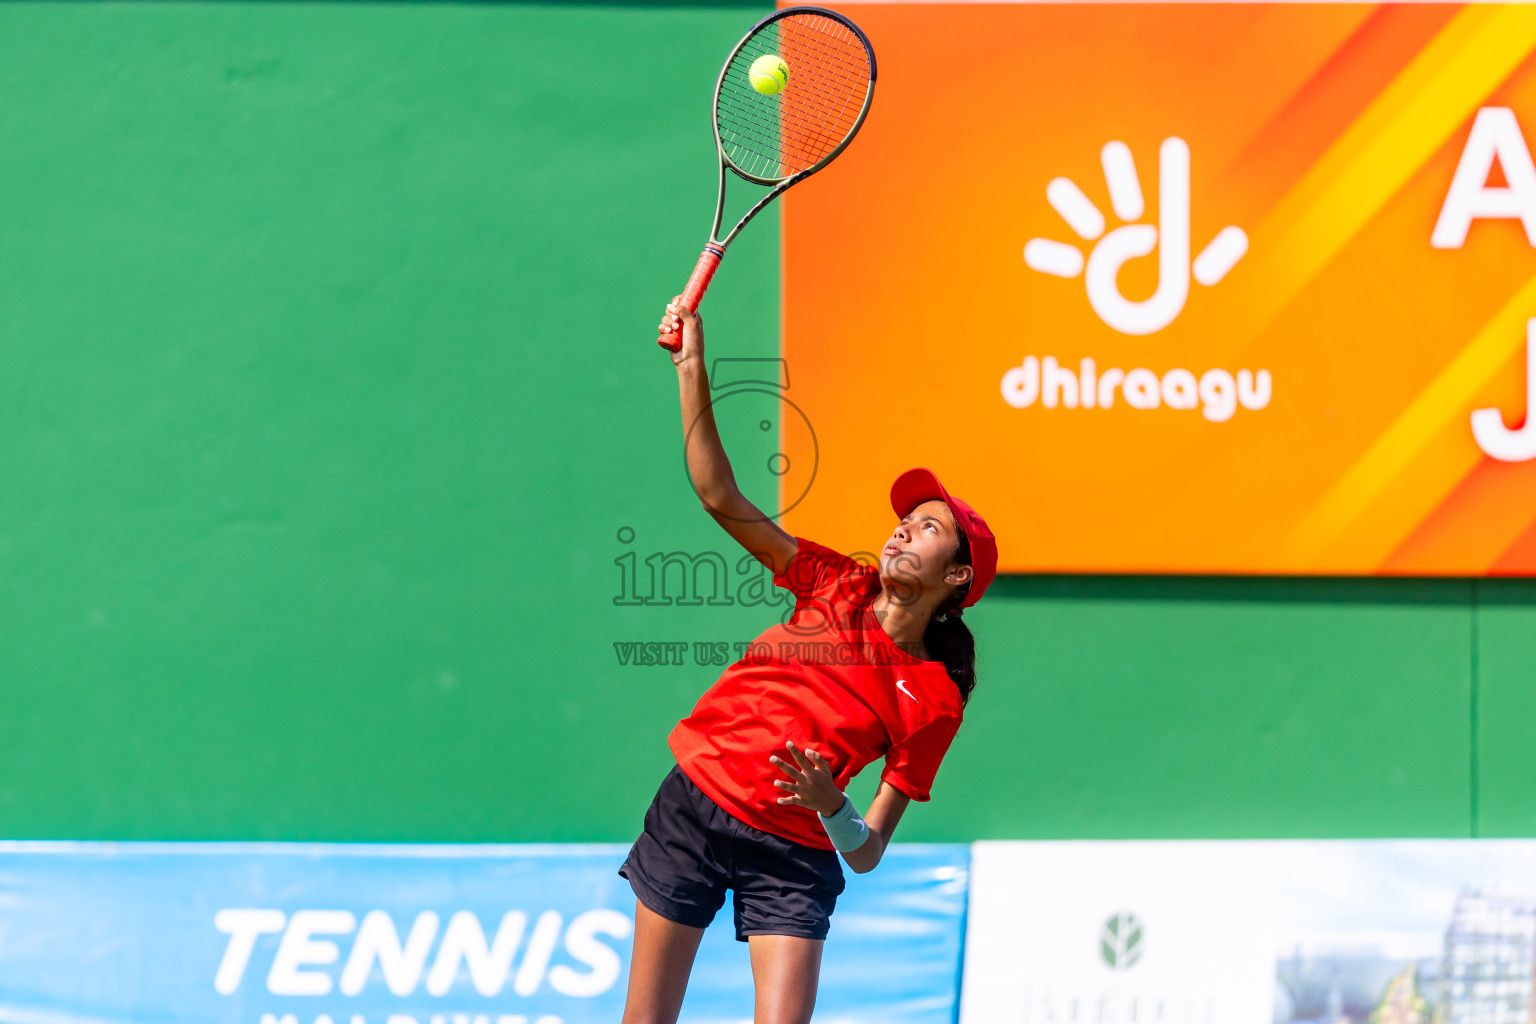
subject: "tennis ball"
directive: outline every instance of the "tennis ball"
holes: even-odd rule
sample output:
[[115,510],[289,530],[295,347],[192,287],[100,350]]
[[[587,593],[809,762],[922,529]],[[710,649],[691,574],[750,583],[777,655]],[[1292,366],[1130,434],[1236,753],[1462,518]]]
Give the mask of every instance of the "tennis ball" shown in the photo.
[[766,54],[757,58],[750,67],[749,78],[752,87],[761,94],[771,96],[777,94],[787,86],[789,67],[777,54]]

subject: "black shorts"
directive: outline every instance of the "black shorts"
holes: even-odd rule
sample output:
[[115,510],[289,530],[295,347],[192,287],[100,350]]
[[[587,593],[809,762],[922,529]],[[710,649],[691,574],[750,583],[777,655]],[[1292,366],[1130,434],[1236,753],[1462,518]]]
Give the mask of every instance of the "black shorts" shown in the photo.
[[675,765],[662,783],[644,818],[644,829],[619,871],[645,906],[669,920],[693,927],[706,928],[723,905],[726,889],[733,890],[736,937],[742,942],[752,935],[788,935],[820,940],[827,936],[829,920],[845,882],[837,853],[813,848],[753,828],[722,810]]

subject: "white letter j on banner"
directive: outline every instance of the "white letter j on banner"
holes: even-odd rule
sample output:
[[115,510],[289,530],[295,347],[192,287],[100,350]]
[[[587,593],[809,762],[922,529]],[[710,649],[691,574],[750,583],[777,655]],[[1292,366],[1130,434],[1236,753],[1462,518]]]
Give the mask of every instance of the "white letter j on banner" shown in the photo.
[[1472,431],[1479,447],[1492,458],[1507,462],[1523,462],[1536,458],[1536,395],[1536,317],[1527,321],[1526,360],[1527,373],[1526,386],[1526,419],[1524,425],[1516,431],[1506,427],[1500,410],[1496,408],[1478,409],[1471,414]]

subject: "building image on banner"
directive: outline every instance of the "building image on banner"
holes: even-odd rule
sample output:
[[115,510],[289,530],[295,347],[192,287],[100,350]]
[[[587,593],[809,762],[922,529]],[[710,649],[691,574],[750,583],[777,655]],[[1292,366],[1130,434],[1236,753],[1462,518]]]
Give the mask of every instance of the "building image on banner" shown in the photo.
[[1536,973],[1536,895],[1471,887],[1456,894],[1439,952],[1417,959],[1394,958],[1379,951],[1310,955],[1297,951],[1289,960],[1282,956],[1277,965],[1276,1024],[1332,1024],[1343,1020],[1388,1024],[1529,1024],[1533,1017],[1533,977]]

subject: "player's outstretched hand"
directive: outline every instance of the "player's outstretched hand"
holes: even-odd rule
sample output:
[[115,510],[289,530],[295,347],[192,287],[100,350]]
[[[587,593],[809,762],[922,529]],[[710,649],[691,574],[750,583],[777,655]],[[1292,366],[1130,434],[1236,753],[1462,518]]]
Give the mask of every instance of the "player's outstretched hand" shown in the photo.
[[659,327],[659,333],[666,335],[681,331],[682,337],[681,348],[671,353],[674,364],[680,364],[691,359],[702,359],[704,345],[702,319],[697,313],[688,311],[682,304],[682,295],[677,295],[669,302]]
[[793,766],[776,756],[770,757],[770,762],[787,775],[789,780],[775,780],[774,786],[791,794],[779,797],[776,803],[808,807],[825,816],[830,816],[838,811],[844,803],[845,795],[839,788],[829,765],[821,755],[813,750],[800,751],[793,742],[786,742],[786,747],[796,762]]

